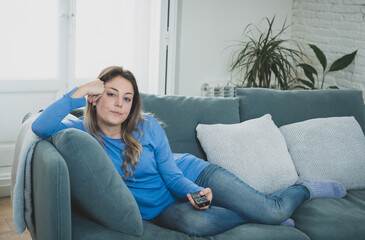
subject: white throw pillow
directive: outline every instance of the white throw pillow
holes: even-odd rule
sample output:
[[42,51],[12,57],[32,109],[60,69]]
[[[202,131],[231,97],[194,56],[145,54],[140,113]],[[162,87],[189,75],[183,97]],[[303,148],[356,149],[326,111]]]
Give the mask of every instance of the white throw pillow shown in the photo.
[[280,129],[286,140],[288,148],[298,173],[301,178],[314,179],[321,179],[336,180],[343,184],[347,190],[365,188],[365,137],[360,126],[354,117],[332,117],[330,118],[322,118],[314,119],[282,126]]
[[298,177],[294,165],[288,152],[284,137],[272,120],[271,115],[268,114],[263,117],[246,121],[241,123],[228,125],[220,124],[207,125],[203,124],[199,124],[196,129],[198,138],[207,156],[209,162],[216,164],[230,171],[247,184],[263,193],[270,194],[293,185],[297,181]]

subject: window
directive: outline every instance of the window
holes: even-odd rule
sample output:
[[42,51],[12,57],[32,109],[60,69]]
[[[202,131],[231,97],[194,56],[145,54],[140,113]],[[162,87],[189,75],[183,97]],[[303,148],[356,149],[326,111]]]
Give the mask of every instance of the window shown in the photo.
[[58,37],[57,0],[34,0],[30,1],[26,0],[0,0],[0,30],[1,34],[0,43],[0,80],[55,80],[57,77],[57,66],[58,62],[57,49]]
[[[29,82],[25,84],[35,90],[45,85],[49,88],[58,88],[61,93],[87,81],[95,79],[103,68],[112,65],[118,65],[130,70],[134,73],[139,84],[141,92],[152,93],[158,93],[158,85],[165,82],[159,82],[160,76],[166,72],[160,65],[165,65],[165,59],[160,56],[163,48],[159,39],[163,39],[161,31],[161,9],[167,10],[168,0],[31,0],[0,0],[0,30],[2,34],[0,41],[0,81],[18,85],[13,87],[5,87],[12,91],[18,87],[24,87],[24,81]],[[37,86],[31,83],[31,79],[35,81]]]

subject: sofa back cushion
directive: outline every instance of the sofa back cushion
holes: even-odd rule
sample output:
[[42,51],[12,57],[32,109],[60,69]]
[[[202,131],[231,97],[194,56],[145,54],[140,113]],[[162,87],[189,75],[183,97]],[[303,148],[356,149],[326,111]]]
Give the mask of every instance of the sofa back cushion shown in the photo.
[[241,88],[236,90],[237,96],[240,100],[240,120],[243,121],[260,117],[268,113],[272,115],[272,119],[278,127],[288,124],[315,118],[337,117],[344,116],[354,116],[365,133],[364,101],[362,95],[362,91],[356,90],[336,90],[332,89],[326,90],[311,90],[313,91],[303,90],[285,91],[268,89],[250,88]]
[[284,137],[272,120],[270,115],[268,114],[260,118],[250,120],[236,124],[199,124],[197,127],[197,135],[200,142],[207,155],[209,162],[216,164],[230,171],[247,184],[259,191],[266,194],[271,194],[277,191],[290,187],[298,180],[298,176],[286,144]]
[[143,108],[145,112],[153,113],[155,117],[164,123],[164,127],[172,150],[175,153],[189,153],[201,158],[207,159],[196,137],[196,127],[199,123],[206,124],[214,124],[218,123],[227,124],[240,123],[239,110],[239,103],[238,99],[232,98],[210,98],[196,97],[174,96],[160,96],[149,94],[141,94],[142,96]]
[[76,129],[70,128],[58,132],[52,135],[50,139],[51,142],[59,152],[65,161],[69,172],[71,194],[72,210],[80,212],[102,225],[110,229],[124,233],[134,235],[142,235],[143,231],[143,227],[142,218],[137,205],[136,201],[101,145],[89,134],[83,131]]
[[305,179],[329,179],[339,181],[347,190],[358,189],[365,189],[365,180],[364,176],[365,164],[365,137],[358,122],[352,117],[340,117],[320,118],[312,119],[282,126],[279,131],[284,135],[288,149],[294,163],[299,176]]

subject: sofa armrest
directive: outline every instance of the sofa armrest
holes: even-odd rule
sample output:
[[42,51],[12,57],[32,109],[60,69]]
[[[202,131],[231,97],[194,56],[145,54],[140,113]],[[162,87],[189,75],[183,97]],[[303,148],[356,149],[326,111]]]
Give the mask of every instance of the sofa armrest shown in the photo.
[[72,236],[71,225],[71,209],[70,188],[68,168],[62,157],[52,144],[45,140],[41,140],[36,146],[33,154],[32,165],[33,211],[35,233],[36,240],[71,240]]

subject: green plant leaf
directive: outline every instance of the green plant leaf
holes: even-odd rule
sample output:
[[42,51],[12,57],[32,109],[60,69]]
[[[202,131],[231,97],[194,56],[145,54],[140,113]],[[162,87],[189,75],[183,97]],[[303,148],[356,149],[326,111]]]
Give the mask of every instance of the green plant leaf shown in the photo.
[[336,86],[329,86],[328,89],[340,89]]
[[269,26],[268,31],[267,29],[267,33],[264,39],[264,45],[266,45],[266,42],[267,44],[269,38],[272,34],[272,27],[275,19],[275,15],[271,21],[267,18],[265,18]]
[[302,63],[297,65],[299,66],[303,69],[306,76],[310,79],[313,84],[314,84],[315,80],[314,79],[313,74],[316,75],[318,75],[316,70],[311,66],[308,64]]
[[328,72],[331,72],[341,70],[345,68],[349,65],[351,64],[351,63],[354,59],[356,55],[357,51],[357,50],[349,54],[345,55],[334,62],[331,66]]
[[305,63],[302,63],[297,65],[303,68],[303,70],[305,70],[313,74],[318,75],[317,70],[316,72],[315,68],[310,65]]
[[299,81],[308,87],[312,89],[314,89],[315,88],[313,83],[307,80],[301,79],[299,77],[298,81]]
[[248,87],[270,87],[273,82],[272,78],[275,78],[275,84],[279,85],[281,89],[289,89],[289,82],[297,79],[297,65],[303,54],[301,48],[293,49],[285,46],[287,43],[296,42],[291,40],[285,40],[281,39],[283,32],[288,28],[285,21],[280,31],[274,35],[273,32],[273,25],[275,17],[271,19],[265,18],[266,24],[268,27],[265,31],[261,31],[254,25],[250,24],[245,28],[242,41],[236,41],[239,43],[233,46],[237,47],[232,56],[230,70],[233,77],[240,77],[242,84]]
[[310,48],[311,47],[315,54],[317,58],[321,64],[323,68],[323,70],[325,70],[327,66],[327,60],[325,55],[324,54],[317,46],[313,44],[309,44]]

